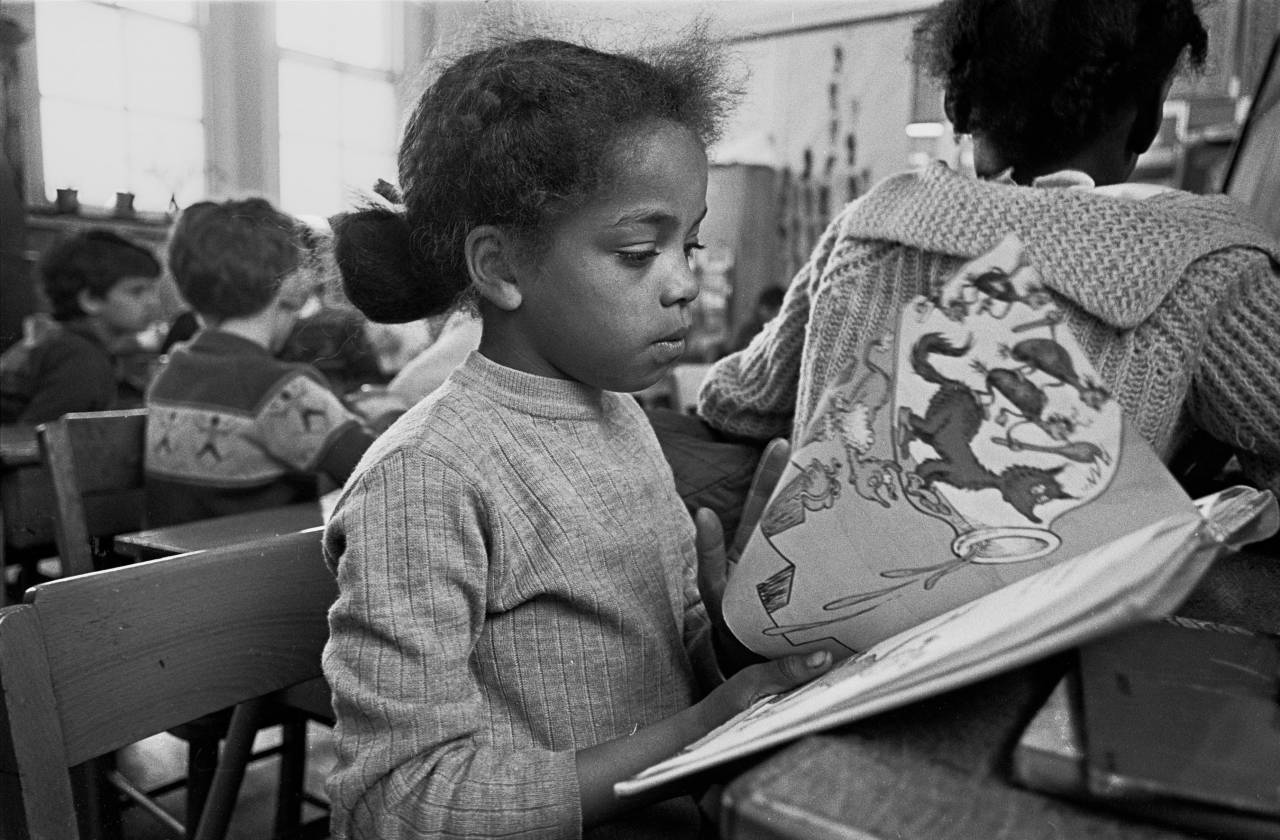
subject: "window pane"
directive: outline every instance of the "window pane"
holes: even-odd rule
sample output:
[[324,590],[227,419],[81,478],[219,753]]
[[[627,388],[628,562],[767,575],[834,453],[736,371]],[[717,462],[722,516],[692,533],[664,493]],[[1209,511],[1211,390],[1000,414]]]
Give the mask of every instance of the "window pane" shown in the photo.
[[365,78],[351,74],[343,75],[342,112],[343,143],[365,149],[382,150],[393,147],[397,144],[396,105],[393,87],[390,82]]
[[328,58],[333,50],[332,35],[334,30],[328,10],[333,4],[329,2],[284,1],[276,3],[276,38],[278,46]]
[[128,189],[135,193],[135,207],[140,210],[164,211],[168,207],[170,195],[175,195],[180,206],[185,206],[204,197],[204,138],[201,122],[194,120],[138,115],[129,120],[128,140],[130,153]]
[[344,62],[370,68],[385,69],[390,67],[388,9],[385,3],[340,2],[331,4],[334,8],[333,21],[342,37],[336,38],[336,49],[332,57]]
[[40,94],[101,104],[120,105],[123,100],[123,62],[120,51],[120,13],[105,7],[83,2],[47,2],[35,4],[37,63]]
[[343,196],[338,174],[341,170],[337,144],[317,142],[299,137],[282,138],[280,160],[280,185],[282,206],[292,213],[308,213],[328,216],[342,208]]
[[199,119],[202,113],[200,50],[198,33],[190,27],[152,19],[139,15],[126,15],[124,49],[127,71],[126,106],[130,109]]
[[153,16],[162,17],[179,22],[192,24],[196,23],[196,3],[185,0],[117,0],[117,5],[123,8],[136,10]]
[[114,202],[114,192],[127,188],[127,173],[125,167],[125,137],[123,111],[45,98],[42,102],[41,115],[46,194],[51,201],[57,188],[70,187],[79,189],[81,202],[87,205],[105,206]]
[[312,66],[303,62],[285,59],[280,61],[279,74],[279,125],[281,134],[307,135],[314,139],[336,141],[340,131],[338,123],[340,107],[339,101],[340,81],[338,74],[330,69]]

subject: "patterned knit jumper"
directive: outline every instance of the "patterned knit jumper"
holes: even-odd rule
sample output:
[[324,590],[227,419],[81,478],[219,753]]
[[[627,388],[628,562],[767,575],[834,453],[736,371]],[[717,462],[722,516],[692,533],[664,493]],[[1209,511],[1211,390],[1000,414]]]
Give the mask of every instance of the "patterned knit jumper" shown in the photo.
[[966,261],[992,248],[1007,233],[1014,232],[1065,312],[1067,324],[1140,432],[1167,461],[1196,425],[1235,449],[1250,480],[1280,490],[1280,245],[1257,226],[1234,199],[1169,191],[1139,201],[1088,190],[1013,186],[965,177],[940,164],[887,179],[836,217],[790,287],[781,312],[744,351],[726,357],[713,368],[701,389],[699,412],[713,427],[757,439],[787,435],[807,422],[822,393],[914,296],[931,293]]

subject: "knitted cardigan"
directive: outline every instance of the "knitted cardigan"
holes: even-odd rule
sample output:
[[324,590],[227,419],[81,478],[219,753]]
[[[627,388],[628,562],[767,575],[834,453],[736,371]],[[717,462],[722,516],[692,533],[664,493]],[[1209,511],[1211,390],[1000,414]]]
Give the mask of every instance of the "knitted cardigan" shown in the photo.
[[848,207],[833,221],[789,289],[781,311],[746,349],[722,359],[710,372],[700,391],[699,413],[718,430],[758,439],[786,435],[806,424],[824,390],[863,350],[863,344],[917,295],[930,293],[966,261],[992,248],[1006,233],[1013,232],[1068,316],[1065,321],[1138,430],[1167,461],[1196,425],[1234,449],[1251,481],[1280,490],[1280,246],[1247,217],[1243,206],[1229,198],[1168,191],[1138,201],[1090,190],[1017,186],[973,179],[938,163],[921,171],[890,177]]

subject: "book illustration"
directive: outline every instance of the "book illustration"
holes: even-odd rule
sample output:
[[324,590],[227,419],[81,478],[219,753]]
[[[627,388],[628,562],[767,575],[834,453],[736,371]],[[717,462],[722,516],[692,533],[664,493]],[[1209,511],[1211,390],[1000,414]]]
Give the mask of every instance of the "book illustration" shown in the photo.
[[744,643],[770,657],[811,644],[826,647],[838,657],[849,656],[894,633],[1073,554],[1191,505],[1176,489],[1152,510],[1138,497],[1112,499],[1097,512],[1098,500],[1151,483],[1146,492],[1171,484],[1152,452],[1125,427],[1120,407],[1073,336],[1062,312],[1013,235],[970,262],[931,295],[914,298],[884,327],[873,332],[854,362],[823,393],[729,583],[725,617]]
[[1235,487],[1196,506],[1190,504],[1157,521],[1135,529],[900,631],[843,660],[822,676],[796,689],[763,699],[675,755],[614,786],[618,795],[631,795],[826,728],[848,723],[997,674],[1136,623],[1168,615],[1183,601],[1215,559],[1238,544],[1274,535],[1280,515],[1272,493]]

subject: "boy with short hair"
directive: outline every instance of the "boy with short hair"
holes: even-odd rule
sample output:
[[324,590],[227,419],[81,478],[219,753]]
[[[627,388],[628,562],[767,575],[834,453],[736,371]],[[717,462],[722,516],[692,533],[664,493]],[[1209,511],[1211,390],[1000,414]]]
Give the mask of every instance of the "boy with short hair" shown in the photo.
[[318,476],[322,474],[341,485],[374,437],[327,386],[321,374],[308,364],[282,362],[273,356],[289,333],[311,288],[307,273],[298,271],[304,241],[298,222],[261,198],[244,200],[198,203],[186,209],[176,222],[170,241],[169,262],[180,294],[206,325],[190,342],[177,346],[149,390],[146,462],[150,522],[154,525],[229,514],[316,498]]
[[93,229],[72,236],[52,246],[39,265],[42,289],[51,309],[52,321],[30,318],[25,338],[0,356],[0,422],[36,424],[51,421],[68,412],[97,411],[142,405],[142,394],[126,380],[113,350],[147,327],[157,312],[156,281],[162,269],[151,251],[104,229]]

